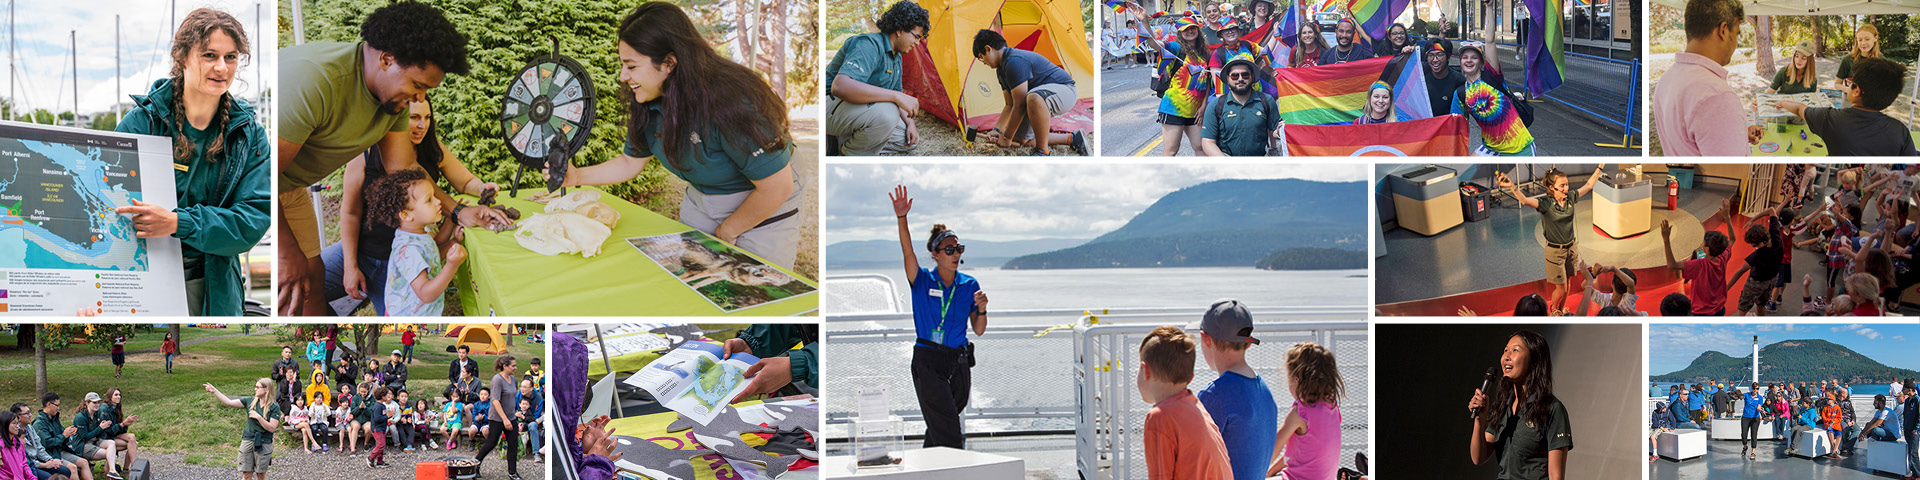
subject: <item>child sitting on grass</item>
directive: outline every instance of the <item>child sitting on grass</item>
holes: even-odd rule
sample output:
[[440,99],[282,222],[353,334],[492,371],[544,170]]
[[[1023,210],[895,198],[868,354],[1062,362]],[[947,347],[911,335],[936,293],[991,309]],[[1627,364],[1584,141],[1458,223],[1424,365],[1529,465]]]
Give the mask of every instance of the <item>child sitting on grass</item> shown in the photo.
[[1147,335],[1139,348],[1141,363],[1137,382],[1144,401],[1153,404],[1144,421],[1144,447],[1149,479],[1222,479],[1231,477],[1231,467],[1226,448],[1216,425],[1194,395],[1187,388],[1192,379],[1196,342],[1178,327],[1162,326]]
[[433,194],[435,187],[423,171],[410,169],[391,173],[373,182],[365,195],[366,210],[369,217],[396,228],[389,260],[387,284],[384,294],[388,316],[439,316],[444,310],[444,294],[458,269],[466,259],[466,251],[457,241],[458,235],[449,236],[449,242],[440,245],[426,230],[428,225],[439,223],[442,216],[439,201]]
[[1290,394],[1296,399],[1278,431],[1268,475],[1284,478],[1331,478],[1338,468],[1341,445],[1341,415],[1338,402],[1344,395],[1344,379],[1340,376],[1333,354],[1324,347],[1312,342],[1302,342],[1288,350],[1285,363]]

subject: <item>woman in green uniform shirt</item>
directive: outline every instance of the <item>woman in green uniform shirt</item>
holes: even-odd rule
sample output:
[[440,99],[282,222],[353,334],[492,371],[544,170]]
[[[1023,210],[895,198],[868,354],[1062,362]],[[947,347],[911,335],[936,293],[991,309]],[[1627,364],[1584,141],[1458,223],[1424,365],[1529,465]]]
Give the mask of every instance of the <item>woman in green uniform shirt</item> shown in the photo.
[[801,201],[799,185],[789,164],[794,147],[789,134],[785,103],[755,71],[719,56],[700,34],[686,14],[672,3],[644,2],[622,20],[619,31],[620,81],[629,87],[635,100],[628,104],[628,129],[623,153],[601,164],[571,169],[564,185],[602,185],[626,181],[640,174],[651,159],[658,158],[666,169],[690,184],[680,207],[679,221],[780,266],[791,267],[798,251]]
[[1814,55],[1815,50],[1811,43],[1806,41],[1801,41],[1791,52],[1791,60],[1787,67],[1778,69],[1766,93],[1793,94],[1817,92],[1817,71]]
[[1487,393],[1476,390],[1467,408],[1475,412],[1469,450],[1474,465],[1497,459],[1499,467],[1498,480],[1559,480],[1565,478],[1567,455],[1573,446],[1570,421],[1564,406],[1552,393],[1552,371],[1550,347],[1543,336],[1531,331],[1519,331],[1509,336],[1500,360],[1501,380],[1489,399]]
[[116,208],[117,213],[130,214],[139,238],[173,237],[181,240],[189,315],[200,316],[241,316],[245,292],[238,255],[248,251],[261,239],[269,225],[270,179],[266,130],[255,122],[252,106],[228,93],[243,57],[250,53],[242,25],[231,15],[203,7],[188,14],[175,33],[170,52],[173,62],[170,77],[156,81],[147,96],[133,95],[135,107],[116,125],[116,131],[173,138],[177,207],[172,210],[135,201],[133,206]]

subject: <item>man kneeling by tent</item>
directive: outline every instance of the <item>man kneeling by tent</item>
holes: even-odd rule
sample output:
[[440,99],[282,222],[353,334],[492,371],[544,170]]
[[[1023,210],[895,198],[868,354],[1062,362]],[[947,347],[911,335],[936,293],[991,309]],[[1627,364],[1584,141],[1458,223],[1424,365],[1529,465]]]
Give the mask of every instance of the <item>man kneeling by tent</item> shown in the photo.
[[858,156],[906,154],[911,152],[919,137],[913,117],[920,110],[917,98],[902,91],[902,60],[927,33],[930,26],[927,10],[910,1],[902,0],[890,7],[877,22],[880,32],[857,35],[846,41],[827,67],[829,101],[826,126],[828,135],[841,139],[841,154]]
[[1053,117],[1066,114],[1077,101],[1074,79],[1063,69],[1053,64],[1045,57],[1032,51],[1009,47],[1001,33],[982,28],[975,36],[972,49],[975,58],[995,70],[1002,89],[1005,106],[994,128],[980,133],[987,141],[1005,148],[1018,144],[1033,146],[1035,155],[1050,155],[1050,145],[1068,145],[1076,152],[1084,155],[1089,153],[1084,131],[1076,131],[1070,134],[1054,133],[1049,130]]

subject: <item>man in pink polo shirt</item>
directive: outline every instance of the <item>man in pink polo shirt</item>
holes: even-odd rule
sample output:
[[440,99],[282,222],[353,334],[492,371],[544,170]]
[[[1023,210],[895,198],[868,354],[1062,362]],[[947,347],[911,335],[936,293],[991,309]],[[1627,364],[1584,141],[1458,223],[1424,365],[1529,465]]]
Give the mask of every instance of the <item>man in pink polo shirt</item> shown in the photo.
[[1751,143],[1756,143],[1762,129],[1757,126],[1743,126],[1746,111],[1738,96],[1729,84],[1724,66],[1734,53],[1744,12],[1738,0],[1688,0],[1685,12],[1685,28],[1688,38],[1685,50],[1675,55],[1675,64],[1663,74],[1654,90],[1654,121],[1665,156],[1749,156]]

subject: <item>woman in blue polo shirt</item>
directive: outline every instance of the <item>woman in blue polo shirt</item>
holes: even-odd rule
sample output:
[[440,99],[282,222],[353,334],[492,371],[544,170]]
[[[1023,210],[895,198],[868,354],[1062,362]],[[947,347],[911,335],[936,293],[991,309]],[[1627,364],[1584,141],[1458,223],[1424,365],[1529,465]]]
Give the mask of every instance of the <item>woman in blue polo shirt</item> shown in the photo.
[[789,267],[794,263],[799,243],[801,190],[789,163],[793,150],[785,104],[761,76],[749,68],[721,57],[704,39],[682,9],[668,2],[645,2],[622,19],[618,35],[621,82],[630,88],[634,98],[628,105],[626,144],[623,153],[601,164],[571,169],[563,185],[603,185],[627,181],[641,174],[651,159],[658,158],[667,170],[690,184],[680,205],[679,221],[755,254],[768,262]]
[[927,427],[923,447],[941,446],[964,449],[964,439],[960,414],[969,401],[974,349],[966,334],[969,325],[976,335],[984,335],[987,324],[987,297],[973,277],[957,271],[965,248],[953,231],[940,224],[934,225],[925,246],[936,264],[934,269],[921,268],[914,250],[906,216],[913,204],[904,186],[897,186],[890,198],[896,215],[906,274],[909,279],[917,339],[911,365],[915,389]]

